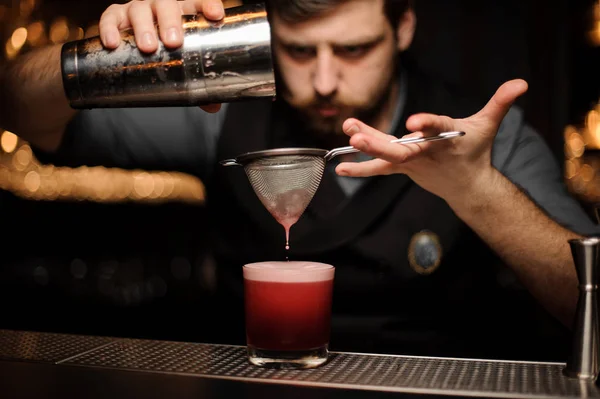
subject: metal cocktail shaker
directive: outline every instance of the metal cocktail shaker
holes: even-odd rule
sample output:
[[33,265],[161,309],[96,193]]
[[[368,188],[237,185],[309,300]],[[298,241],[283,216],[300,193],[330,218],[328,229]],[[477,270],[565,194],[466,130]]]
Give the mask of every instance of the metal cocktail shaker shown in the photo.
[[121,32],[122,42],[116,50],[106,50],[98,37],[65,43],[62,48],[61,65],[64,89],[71,106],[76,109],[87,108],[181,106],[190,106],[246,100],[261,97],[274,97],[276,92],[271,49],[271,33],[265,6],[261,3],[225,9],[225,18],[219,22],[208,21],[201,15],[183,15],[184,43],[179,49],[167,50],[160,41],[158,50],[152,54],[143,53],[137,48],[132,29]]
[[579,282],[579,296],[573,332],[572,350],[564,372],[566,376],[587,380],[596,380],[600,369],[600,324],[598,300],[598,296],[600,249],[600,238],[591,237],[590,238],[576,239],[569,240]]

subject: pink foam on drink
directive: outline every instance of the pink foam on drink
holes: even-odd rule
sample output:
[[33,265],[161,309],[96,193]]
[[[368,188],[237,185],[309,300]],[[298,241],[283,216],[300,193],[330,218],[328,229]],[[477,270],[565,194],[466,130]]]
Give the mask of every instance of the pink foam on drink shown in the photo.
[[248,264],[243,267],[243,274],[245,279],[257,281],[280,282],[293,283],[326,281],[334,278],[334,274],[335,268],[330,265],[316,262],[300,261],[292,261],[286,262],[271,261],[267,262],[261,262]]

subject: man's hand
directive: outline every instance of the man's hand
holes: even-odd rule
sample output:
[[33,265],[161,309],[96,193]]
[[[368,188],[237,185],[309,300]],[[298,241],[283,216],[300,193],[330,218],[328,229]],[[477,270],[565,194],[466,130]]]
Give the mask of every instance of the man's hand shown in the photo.
[[491,151],[494,138],[502,121],[509,109],[516,99],[527,91],[527,83],[522,80],[513,80],[505,83],[499,88],[484,108],[474,115],[464,119],[457,119],[430,114],[414,114],[407,120],[406,127],[414,133],[404,137],[435,135],[445,131],[464,131],[467,135],[452,140],[404,145],[389,143],[394,137],[376,130],[355,119],[348,119],[343,126],[344,132],[350,136],[350,144],[360,150],[377,158],[370,161],[359,163],[341,163],[336,170],[338,174],[348,176],[361,176],[384,175],[395,173],[404,173],[423,188],[447,200],[463,198],[475,184],[490,184],[489,179],[493,179],[496,175],[491,164]]
[[522,283],[540,302],[550,312],[567,326],[571,325],[577,301],[577,277],[567,241],[578,236],[549,218],[533,201],[496,169],[491,165],[491,152],[493,143],[501,122],[515,100],[527,91],[527,83],[522,80],[513,80],[503,84],[480,112],[464,119],[452,119],[448,117],[428,114],[417,114],[410,117],[406,124],[413,136],[434,135],[444,131],[464,131],[467,135],[452,140],[403,145],[388,142],[395,137],[386,135],[354,119],[345,120],[343,128],[350,137],[350,144],[377,158],[363,163],[341,163],[337,168],[338,174],[349,176],[366,176],[404,173],[423,188],[444,199],[453,210],[517,275]]
[[[99,23],[100,38],[104,46],[109,49],[113,49],[119,46],[121,39],[119,31],[124,29],[133,28],[136,44],[141,51],[151,53],[156,51],[158,47],[158,40],[162,41],[167,48],[177,48],[183,44],[183,30],[181,20],[182,15],[202,13],[208,19],[218,21],[224,17],[224,8],[221,0],[186,0],[182,1],[172,0],[133,0],[125,4],[114,4],[108,7],[101,17]],[[200,107],[209,112],[216,112],[221,108],[219,103]],[[155,26],[155,20],[158,24],[158,34]]]

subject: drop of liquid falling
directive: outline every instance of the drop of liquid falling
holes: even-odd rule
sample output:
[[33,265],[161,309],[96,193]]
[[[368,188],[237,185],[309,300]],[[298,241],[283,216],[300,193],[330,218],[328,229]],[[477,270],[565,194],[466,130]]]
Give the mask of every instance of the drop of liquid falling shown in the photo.
[[289,261],[289,252],[290,248],[289,241],[289,236],[291,225],[294,223],[288,223],[284,224],[282,223],[284,227],[286,236],[286,242],[285,246],[286,254],[286,260]]
[[290,261],[288,256],[290,248],[289,240],[291,227],[298,221],[306,206],[306,202],[303,197],[305,190],[292,190],[280,195],[275,201],[265,203],[265,205],[275,219],[285,230],[286,241],[285,239],[286,260]]
[[289,255],[290,246],[289,242],[290,232],[291,226],[298,220],[287,218],[277,218],[276,216],[276,220],[284,227],[285,231],[285,244],[286,256],[286,260],[289,261]]

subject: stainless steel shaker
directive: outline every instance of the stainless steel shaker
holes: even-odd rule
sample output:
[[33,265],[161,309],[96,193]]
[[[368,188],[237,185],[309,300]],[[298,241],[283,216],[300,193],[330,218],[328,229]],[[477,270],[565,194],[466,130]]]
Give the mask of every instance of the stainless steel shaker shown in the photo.
[[271,49],[271,33],[265,6],[261,4],[253,4],[226,9],[224,19],[216,22],[206,20],[201,14],[183,16],[184,42],[180,49],[168,50],[159,40],[159,49],[153,54],[142,53],[137,47],[131,29],[121,32],[122,42],[116,50],[108,50],[103,47],[99,37],[95,37],[67,43],[62,46],[61,64],[63,83],[66,95],[73,109],[88,108],[181,106],[193,106],[213,103],[232,102],[264,97],[275,97],[276,91]]
[[596,380],[600,369],[600,322],[598,300],[598,296],[600,249],[600,238],[591,237],[590,238],[576,239],[569,240],[579,282],[579,294],[575,322],[573,328],[573,335],[572,350],[564,371],[564,375],[585,380]]

